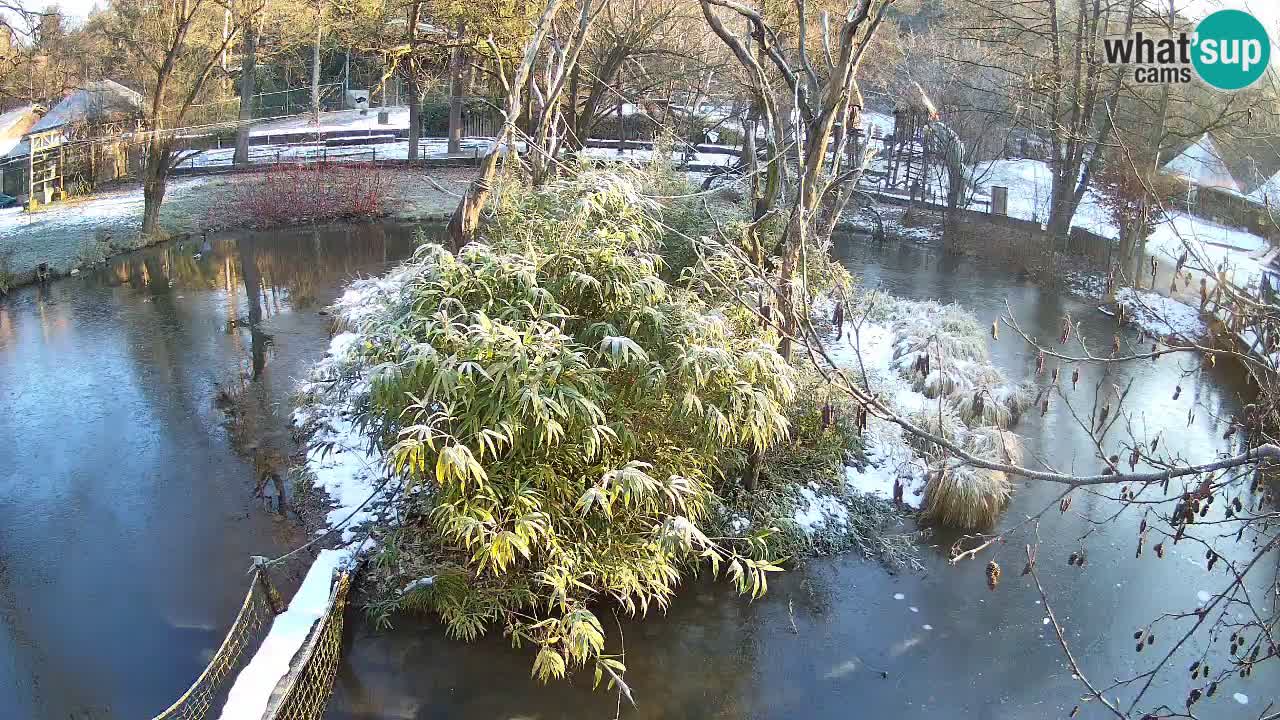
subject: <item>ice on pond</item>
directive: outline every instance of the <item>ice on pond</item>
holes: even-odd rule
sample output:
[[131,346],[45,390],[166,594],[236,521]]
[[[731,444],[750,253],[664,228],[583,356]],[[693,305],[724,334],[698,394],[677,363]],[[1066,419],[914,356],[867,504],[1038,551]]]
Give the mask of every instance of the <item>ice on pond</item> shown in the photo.
[[906,596],[902,593],[895,593],[893,597],[896,600],[904,600]]
[[1234,693],[1233,697],[1238,703],[1243,704],[1248,704],[1249,700],[1248,696],[1242,693]]
[[1042,625],[1046,625],[1050,624],[1051,620],[1049,617],[1044,617],[1042,620]]
[[933,626],[929,624],[923,624],[922,627],[924,630],[929,631],[933,630]]
[[917,607],[913,606],[909,607],[909,610],[914,613],[918,613],[919,611]]
[[1197,592],[1197,597],[1201,603],[1207,603],[1211,600],[1211,595],[1206,591],[1202,590]]

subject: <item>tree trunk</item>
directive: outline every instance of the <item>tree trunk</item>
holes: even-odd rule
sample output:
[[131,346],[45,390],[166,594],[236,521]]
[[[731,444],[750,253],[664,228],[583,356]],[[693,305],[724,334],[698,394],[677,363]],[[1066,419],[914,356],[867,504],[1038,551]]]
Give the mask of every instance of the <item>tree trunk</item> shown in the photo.
[[624,154],[626,145],[625,133],[624,101],[620,98],[617,103],[616,108],[618,124],[618,130],[617,153],[620,155]]
[[[1167,83],[1162,86],[1157,122],[1153,123],[1151,136],[1148,141],[1148,152],[1152,161],[1145,165],[1146,175],[1144,187],[1154,190],[1156,180],[1161,164],[1161,146],[1166,129],[1170,89]],[[1134,262],[1134,279],[1135,287],[1139,286],[1141,276],[1144,270],[1145,251],[1149,225],[1150,204],[1152,199],[1144,194],[1141,201],[1134,247],[1136,258]],[[1176,15],[1173,0],[1169,0],[1168,22],[1170,27],[1174,26]]]
[[457,24],[456,39],[456,44],[451,53],[450,82],[450,103],[448,125],[448,154],[452,155],[461,154],[463,102],[464,89],[463,84],[463,73],[466,65],[464,49],[460,45],[465,32],[465,21],[460,19]]
[[249,161],[250,126],[253,118],[252,100],[256,91],[256,59],[258,35],[255,21],[251,19],[247,22],[240,77],[240,101],[239,120],[233,164],[239,166],[247,165]]
[[749,492],[753,492],[756,488],[763,468],[763,458],[761,452],[753,447],[749,452],[746,465],[743,470],[742,481],[743,488]]
[[413,161],[417,160],[419,155],[419,145],[421,133],[421,125],[420,118],[421,104],[420,91],[414,62],[410,62],[407,80],[409,111],[408,148],[408,160]]
[[1074,184],[1071,180],[1061,177],[1055,170],[1051,195],[1049,213],[1046,219],[1046,230],[1051,241],[1056,249],[1067,240],[1076,208],[1073,195]]
[[793,280],[799,260],[801,242],[803,231],[801,213],[797,209],[792,212],[791,218],[785,231],[777,288],[777,299],[778,321],[783,336],[779,343],[778,352],[786,361],[790,363],[796,326],[794,307]]
[[521,94],[525,84],[529,82],[539,49],[563,0],[546,0],[546,5],[539,21],[525,48],[524,56],[513,77],[506,85],[508,93],[504,110],[504,126],[495,139],[495,145],[486,156],[478,176],[462,197],[451,218],[448,229],[452,245],[456,251],[473,240],[478,227],[480,213],[492,189],[500,154],[509,148],[514,150],[512,141],[515,120],[521,115],[524,105]]
[[479,224],[480,213],[491,191],[497,168],[499,157],[510,137],[510,133],[506,131],[511,125],[504,125],[504,129],[495,140],[495,146],[486,156],[481,166],[480,174],[467,189],[451,217],[448,228],[451,243],[455,252],[471,241]]
[[317,126],[319,125],[320,106],[321,48],[323,33],[322,15],[323,9],[322,0],[317,0],[316,9],[316,33],[312,56],[311,101],[312,122]]
[[568,147],[572,150],[580,149],[583,145],[579,133],[579,111],[578,107],[580,80],[580,70],[576,63],[571,71],[567,95],[567,115],[566,120],[565,141]]
[[168,156],[164,151],[152,149],[149,153],[144,180],[144,213],[141,234],[147,238],[155,238],[160,236],[159,217],[166,190],[168,166],[167,157],[155,157],[159,155]]

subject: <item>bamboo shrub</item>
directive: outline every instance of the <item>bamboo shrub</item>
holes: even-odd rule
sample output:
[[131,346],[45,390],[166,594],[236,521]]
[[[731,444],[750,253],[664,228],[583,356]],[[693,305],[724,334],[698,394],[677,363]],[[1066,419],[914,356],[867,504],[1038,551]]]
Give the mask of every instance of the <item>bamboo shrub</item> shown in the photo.
[[590,666],[599,680],[621,681],[622,663],[605,651],[605,633],[594,610],[603,601],[636,615],[667,607],[687,570],[705,564],[754,597],[766,591],[766,574],[780,569],[767,555],[764,533],[740,540],[711,539],[701,530],[724,479],[722,461],[747,447],[769,448],[788,437],[787,406],[795,397],[795,374],[766,337],[740,332],[696,295],[662,280],[658,241],[660,207],[638,191],[636,175],[617,169],[588,171],[535,188],[504,186],[478,241],[453,255],[437,245],[423,245],[411,263],[403,304],[363,319],[363,362],[372,369],[367,426],[380,428],[395,473],[405,481],[404,524],[382,529],[385,542],[375,567],[373,614],[386,623],[397,610],[434,611],[454,636],[469,640],[497,626],[516,644],[536,647],[533,674],[544,681]]

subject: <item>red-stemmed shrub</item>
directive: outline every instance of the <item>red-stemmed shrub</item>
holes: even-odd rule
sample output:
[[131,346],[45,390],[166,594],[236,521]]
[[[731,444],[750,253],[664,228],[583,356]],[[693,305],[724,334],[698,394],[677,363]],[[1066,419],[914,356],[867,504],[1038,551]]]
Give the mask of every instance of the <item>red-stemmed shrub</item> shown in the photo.
[[386,172],[371,163],[320,163],[301,165],[277,165],[263,171],[243,176],[232,185],[231,191],[216,208],[212,220],[215,225],[246,225],[260,227],[378,216],[383,212],[383,200],[389,185]]

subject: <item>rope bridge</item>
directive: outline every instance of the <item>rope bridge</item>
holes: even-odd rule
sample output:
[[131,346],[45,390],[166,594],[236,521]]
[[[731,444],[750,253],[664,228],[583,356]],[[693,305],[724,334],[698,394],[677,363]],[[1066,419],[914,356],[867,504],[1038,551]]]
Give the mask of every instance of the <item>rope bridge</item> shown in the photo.
[[[279,595],[271,583],[264,565],[256,567],[244,601],[222,643],[202,673],[184,694],[152,720],[217,720],[231,683],[253,655],[251,649],[257,647],[271,626],[271,621],[285,609]],[[277,683],[261,720],[319,720],[324,714],[341,659],[340,648],[347,597],[354,571],[344,570],[335,577],[324,614],[316,621],[300,651],[291,659],[289,672]]]

